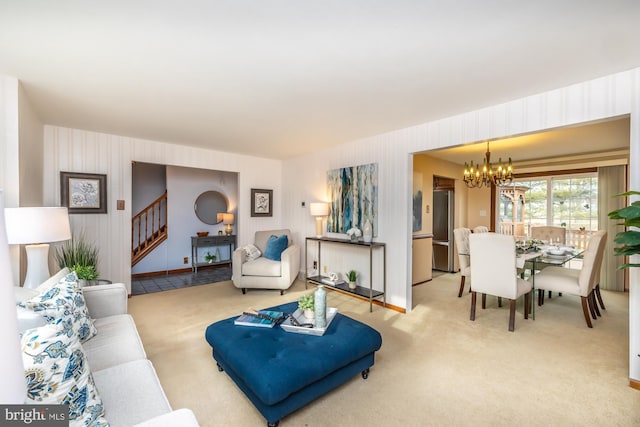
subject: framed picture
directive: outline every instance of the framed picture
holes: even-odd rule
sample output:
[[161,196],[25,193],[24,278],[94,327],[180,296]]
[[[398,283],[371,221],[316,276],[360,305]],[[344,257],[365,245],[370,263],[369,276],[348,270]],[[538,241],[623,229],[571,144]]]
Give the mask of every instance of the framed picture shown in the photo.
[[68,207],[69,214],[107,213],[106,175],[102,174],[72,173],[74,172],[60,172],[61,198],[61,205]]
[[251,216],[254,217],[272,216],[273,213],[272,208],[272,200],[273,190],[259,189],[251,189]]

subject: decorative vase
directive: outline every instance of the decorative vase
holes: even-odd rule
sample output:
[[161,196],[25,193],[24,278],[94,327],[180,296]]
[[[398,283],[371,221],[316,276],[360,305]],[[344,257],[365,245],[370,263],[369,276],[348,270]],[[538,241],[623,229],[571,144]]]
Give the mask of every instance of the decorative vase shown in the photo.
[[355,290],[357,286],[356,281],[349,281],[348,284],[349,289],[354,290]]
[[363,227],[363,238],[364,242],[369,243],[372,241],[372,226],[370,221],[366,220]]
[[311,321],[314,321],[315,319],[315,314],[314,310],[308,309],[306,309],[302,311],[305,318]]
[[314,294],[314,301],[315,321],[314,326],[317,328],[324,328],[326,325],[326,292],[323,285],[319,285],[317,289]]

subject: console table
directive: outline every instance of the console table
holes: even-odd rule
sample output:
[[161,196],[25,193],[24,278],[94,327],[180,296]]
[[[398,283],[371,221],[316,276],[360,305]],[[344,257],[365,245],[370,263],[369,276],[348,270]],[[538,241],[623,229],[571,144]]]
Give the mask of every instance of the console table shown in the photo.
[[[307,237],[305,241],[305,269],[306,283],[311,283],[317,285],[323,285],[330,289],[335,289],[345,293],[359,296],[368,300],[370,304],[370,312],[372,312],[373,300],[382,297],[383,306],[386,306],[386,243],[374,242],[366,243],[362,241],[356,241],[324,237]],[[326,276],[319,275],[309,276],[307,267],[307,254],[308,244],[310,241],[317,244],[318,254],[318,272],[321,272],[321,248],[323,243],[340,244],[346,245],[350,249],[360,249],[369,251],[369,287],[357,286],[356,289],[350,289],[346,282],[334,285],[326,283]],[[383,291],[373,290],[373,254],[374,250],[382,250],[383,261],[382,265],[383,269]]]
[[[226,236],[228,235],[214,235],[205,237],[191,236],[192,255],[192,271],[197,274],[198,267],[209,266],[207,265],[232,264],[232,255],[236,245],[236,236],[234,235]],[[210,263],[202,261],[199,262],[198,253],[198,248],[208,247],[209,248],[214,248],[220,246],[228,246],[229,248],[229,258],[224,260],[217,260]]]

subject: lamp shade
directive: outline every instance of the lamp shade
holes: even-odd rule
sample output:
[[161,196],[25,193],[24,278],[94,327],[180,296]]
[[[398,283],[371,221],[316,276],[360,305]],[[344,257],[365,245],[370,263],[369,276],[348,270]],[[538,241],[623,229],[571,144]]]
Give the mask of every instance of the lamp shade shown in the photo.
[[228,225],[230,225],[234,224],[234,214],[230,213],[225,213],[221,216],[223,216],[223,224]]
[[55,242],[67,240],[71,238],[71,232],[67,207],[24,207],[22,208],[5,208],[5,215],[7,238],[9,244],[31,244]]
[[310,214],[313,216],[328,216],[329,212],[329,208],[328,203],[319,202],[315,202],[310,204]]
[[2,344],[0,348],[0,376],[3,384],[0,388],[0,404],[23,404],[26,396],[26,385],[18,332],[18,325],[17,320],[9,251],[5,230],[3,193],[0,189],[0,326],[0,340]]

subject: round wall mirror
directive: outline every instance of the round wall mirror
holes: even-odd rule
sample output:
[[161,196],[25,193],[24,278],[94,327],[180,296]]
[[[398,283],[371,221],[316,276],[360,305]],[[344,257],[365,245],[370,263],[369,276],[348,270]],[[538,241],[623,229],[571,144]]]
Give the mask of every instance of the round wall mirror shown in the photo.
[[203,223],[214,225],[222,222],[222,217],[218,218],[218,214],[227,213],[228,203],[226,196],[218,191],[206,191],[199,195],[195,202],[194,209],[197,216]]

